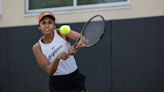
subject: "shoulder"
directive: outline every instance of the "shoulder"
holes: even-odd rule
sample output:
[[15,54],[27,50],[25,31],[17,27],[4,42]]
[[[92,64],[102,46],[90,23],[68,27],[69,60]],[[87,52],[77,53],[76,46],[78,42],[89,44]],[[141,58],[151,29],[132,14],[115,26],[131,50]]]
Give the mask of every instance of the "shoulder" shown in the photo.
[[33,52],[39,49],[40,49],[40,45],[39,42],[36,42],[32,47]]

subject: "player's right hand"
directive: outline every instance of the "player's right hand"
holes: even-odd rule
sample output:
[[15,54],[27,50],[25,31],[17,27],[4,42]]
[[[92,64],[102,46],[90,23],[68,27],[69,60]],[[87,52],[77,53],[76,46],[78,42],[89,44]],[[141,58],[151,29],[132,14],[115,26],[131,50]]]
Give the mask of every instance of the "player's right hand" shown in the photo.
[[68,51],[69,56],[70,55],[73,55],[77,53],[77,48],[76,48],[73,46],[71,46]]
[[65,52],[63,52],[57,56],[58,59],[61,60],[59,59],[66,60],[69,56],[69,54]]

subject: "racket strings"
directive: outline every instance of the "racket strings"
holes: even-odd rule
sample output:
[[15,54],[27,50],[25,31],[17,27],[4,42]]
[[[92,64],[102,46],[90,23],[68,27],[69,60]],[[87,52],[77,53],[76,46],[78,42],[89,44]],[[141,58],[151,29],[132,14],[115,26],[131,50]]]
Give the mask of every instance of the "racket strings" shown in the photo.
[[104,31],[104,25],[105,27],[104,22],[102,18],[98,16],[98,17],[93,18],[90,22],[89,21],[86,27],[85,27],[83,35],[88,41],[89,42],[85,45],[89,45],[87,46],[94,44],[99,40],[100,40],[101,37]]

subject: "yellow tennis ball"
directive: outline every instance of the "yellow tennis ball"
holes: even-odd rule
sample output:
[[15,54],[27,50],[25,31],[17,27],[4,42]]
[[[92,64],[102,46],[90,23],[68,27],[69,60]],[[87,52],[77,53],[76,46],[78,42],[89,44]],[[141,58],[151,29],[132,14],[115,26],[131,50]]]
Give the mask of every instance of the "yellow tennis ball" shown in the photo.
[[67,35],[71,30],[70,26],[68,25],[62,25],[59,29],[60,33],[63,35]]

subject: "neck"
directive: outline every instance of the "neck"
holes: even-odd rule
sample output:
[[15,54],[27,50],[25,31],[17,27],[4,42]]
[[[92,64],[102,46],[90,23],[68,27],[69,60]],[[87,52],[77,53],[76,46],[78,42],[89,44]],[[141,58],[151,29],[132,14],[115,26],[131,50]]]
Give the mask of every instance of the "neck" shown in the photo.
[[54,37],[54,33],[49,35],[44,35],[43,40],[42,38],[43,42],[43,43],[47,44],[51,42],[52,42],[52,41]]

